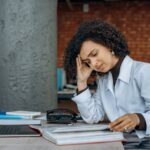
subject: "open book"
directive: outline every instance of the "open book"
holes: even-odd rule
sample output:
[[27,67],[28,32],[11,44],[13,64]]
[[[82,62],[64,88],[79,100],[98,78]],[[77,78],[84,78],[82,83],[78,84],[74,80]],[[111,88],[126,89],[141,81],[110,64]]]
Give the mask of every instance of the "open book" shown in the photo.
[[103,124],[86,124],[76,123],[78,124],[68,125],[63,125],[59,126],[55,125],[49,127],[31,126],[31,128],[33,128],[37,129],[41,132],[43,137],[52,142],[58,145],[77,144],[87,143],[104,142],[116,141],[120,141],[124,140],[123,134],[120,132],[113,132],[109,130],[108,131],[108,126]]

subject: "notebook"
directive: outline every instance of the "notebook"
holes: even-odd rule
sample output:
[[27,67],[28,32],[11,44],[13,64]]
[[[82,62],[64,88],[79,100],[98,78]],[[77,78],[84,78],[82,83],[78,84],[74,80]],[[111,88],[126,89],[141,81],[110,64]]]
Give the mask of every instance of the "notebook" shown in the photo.
[[22,135],[22,137],[26,136],[24,137],[31,136],[39,136],[41,135],[40,132],[31,128],[27,125],[0,125],[0,137],[18,137],[16,136],[21,137]]
[[32,119],[36,117],[41,116],[41,112],[30,111],[18,110],[20,111],[16,111],[6,112],[7,115],[12,115],[21,116],[25,116],[29,118],[27,119]]

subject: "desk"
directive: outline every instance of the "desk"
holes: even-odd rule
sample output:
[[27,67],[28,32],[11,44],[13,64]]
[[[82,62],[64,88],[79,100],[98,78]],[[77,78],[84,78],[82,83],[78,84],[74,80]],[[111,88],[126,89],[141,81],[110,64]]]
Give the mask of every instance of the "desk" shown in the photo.
[[104,143],[88,144],[72,145],[62,146],[58,146],[48,141],[41,137],[20,137],[16,138],[0,138],[0,150],[124,150],[123,146],[121,142],[116,142]]

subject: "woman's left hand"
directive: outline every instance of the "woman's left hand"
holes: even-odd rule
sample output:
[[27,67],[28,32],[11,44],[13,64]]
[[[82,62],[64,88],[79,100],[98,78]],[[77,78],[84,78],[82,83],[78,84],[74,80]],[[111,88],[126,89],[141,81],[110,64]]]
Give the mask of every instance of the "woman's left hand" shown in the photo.
[[110,129],[114,131],[124,131],[129,132],[135,129],[135,127],[139,125],[140,121],[138,115],[133,113],[134,114],[127,114],[117,119],[109,124]]

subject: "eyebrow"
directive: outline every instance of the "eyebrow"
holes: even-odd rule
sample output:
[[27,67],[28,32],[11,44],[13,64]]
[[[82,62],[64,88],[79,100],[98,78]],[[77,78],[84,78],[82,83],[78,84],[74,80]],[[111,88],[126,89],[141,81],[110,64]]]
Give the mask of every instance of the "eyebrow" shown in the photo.
[[[89,53],[87,57],[88,57],[91,55],[94,50],[96,50],[96,49],[92,49],[90,53]],[[87,58],[85,59],[80,59],[84,62],[87,61]]]

